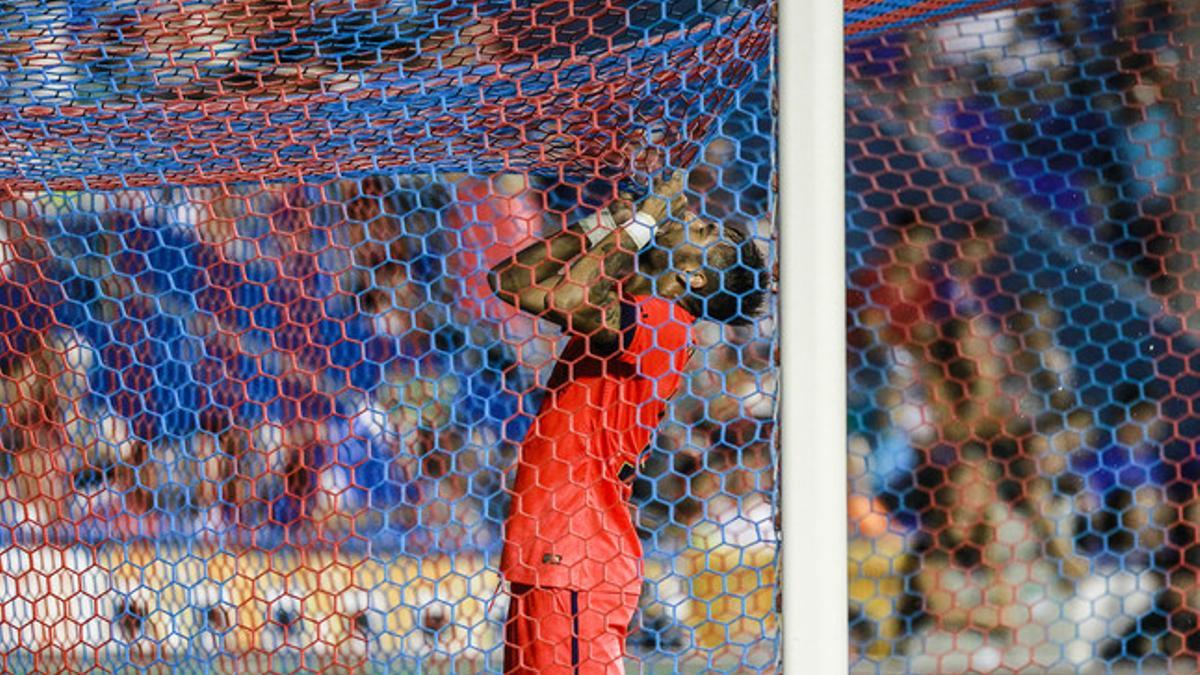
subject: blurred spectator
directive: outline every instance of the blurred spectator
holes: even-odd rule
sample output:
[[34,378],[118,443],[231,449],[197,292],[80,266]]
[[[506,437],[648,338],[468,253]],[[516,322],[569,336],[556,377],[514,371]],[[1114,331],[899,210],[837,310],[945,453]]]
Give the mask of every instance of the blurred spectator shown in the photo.
[[[536,387],[555,351],[554,335],[528,321],[484,322],[471,286],[497,245],[516,247],[544,218],[546,227],[561,226],[555,213],[529,210],[542,179],[480,181],[459,176],[455,188],[423,178],[374,177],[330,183],[320,190],[280,185],[123,192],[95,198],[79,196],[59,208],[35,201],[9,211],[29,234],[17,247],[4,246],[13,289],[41,275],[58,283],[29,297],[57,323],[76,330],[89,358],[71,365],[72,380],[44,381],[35,392],[9,395],[7,447],[31,442],[26,435],[57,434],[56,450],[69,438],[80,446],[72,474],[62,469],[62,490],[42,496],[71,503],[69,510],[47,503],[33,520],[65,512],[95,538],[184,534],[272,547],[279,543],[336,546],[360,542],[412,552],[495,549],[505,506],[503,479],[541,392]],[[775,373],[774,322],[742,328],[701,325],[700,349],[689,367],[687,392],[675,402],[637,487],[646,523],[664,523],[657,546],[686,547],[688,528],[703,522],[722,524],[736,545],[773,541]],[[690,177],[692,205],[754,234],[768,248],[773,230],[762,193],[747,193],[758,164],[744,146],[719,138]],[[7,364],[9,387],[36,385],[24,372],[60,372],[46,351]],[[10,450],[8,464],[19,474],[30,456]],[[55,293],[70,286],[70,299],[92,302],[84,313]],[[41,400],[37,422],[24,407]],[[67,426],[69,410],[83,415]],[[45,452],[46,462],[68,456]]]

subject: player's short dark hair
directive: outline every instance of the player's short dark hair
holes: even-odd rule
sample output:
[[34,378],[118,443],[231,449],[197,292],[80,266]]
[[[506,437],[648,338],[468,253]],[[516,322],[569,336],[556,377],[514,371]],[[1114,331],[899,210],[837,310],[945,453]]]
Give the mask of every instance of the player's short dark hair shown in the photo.
[[765,311],[770,280],[770,274],[761,251],[752,238],[732,227],[724,227],[725,236],[722,241],[709,247],[706,253],[706,284],[691,291],[688,299],[693,315],[714,321],[734,325],[749,325]]

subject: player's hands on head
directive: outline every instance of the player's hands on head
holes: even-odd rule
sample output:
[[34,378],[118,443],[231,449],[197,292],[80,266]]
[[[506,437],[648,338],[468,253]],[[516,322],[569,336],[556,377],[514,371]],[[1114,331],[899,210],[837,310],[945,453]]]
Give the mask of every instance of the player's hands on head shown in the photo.
[[629,175],[637,182],[644,184],[650,182],[652,178],[661,174],[666,166],[666,154],[661,148],[651,145],[647,145],[639,142],[627,144],[622,151],[628,164]]
[[671,210],[671,214],[673,218],[686,222],[696,215],[689,212],[689,201],[687,196],[682,192],[672,201]]
[[[688,173],[678,169],[666,176],[667,158],[665,151],[659,146],[642,142],[631,142],[624,147],[622,152],[628,162],[628,170],[631,178],[636,182],[648,186],[648,195],[637,210],[652,216],[659,224],[670,216],[680,220],[686,220],[689,203],[684,191],[688,182]],[[631,207],[626,215],[623,205],[614,205],[610,210],[616,223],[623,223],[633,219],[634,211]],[[628,200],[628,196],[622,193],[621,200]]]
[[[654,181],[649,194],[638,209],[653,218],[659,223],[663,222],[670,215],[686,211],[687,202],[683,192],[686,185],[686,172],[682,170],[677,170],[668,177]],[[682,202],[682,210],[678,207]]]
[[613,222],[620,226],[632,220],[635,212],[635,206],[633,196],[626,192],[620,192],[618,198],[609,207],[610,214],[612,215]]

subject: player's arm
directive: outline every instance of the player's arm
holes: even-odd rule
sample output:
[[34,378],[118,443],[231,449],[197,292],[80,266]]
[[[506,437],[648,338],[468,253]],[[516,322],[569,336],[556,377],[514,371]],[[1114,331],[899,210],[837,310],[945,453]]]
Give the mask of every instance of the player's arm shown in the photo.
[[[596,351],[605,352],[616,346],[622,331],[619,285],[635,274],[635,253],[653,237],[652,228],[639,242],[629,227],[638,227],[638,222],[629,226],[615,229],[583,255],[571,261],[555,284],[545,293],[543,317],[576,334],[588,336]],[[678,172],[669,179],[656,185],[652,195],[641,204],[638,217],[657,223],[665,220],[674,203],[682,193],[685,174]]]
[[617,290],[620,282],[634,274],[634,253],[638,246],[622,228],[608,235],[595,246],[568,264],[563,273],[545,293],[542,317],[573,333],[588,336],[594,346],[607,350],[616,345],[620,332],[620,302]]
[[[574,260],[588,248],[589,231],[598,229],[600,215],[596,214],[581,222],[575,222],[549,239],[536,241],[515,254],[503,260],[492,268],[489,274],[489,283],[493,292],[504,301],[520,310],[540,316],[544,314],[547,291],[555,284],[554,280],[563,270],[569,261]],[[619,223],[629,219],[631,211],[626,202],[617,202],[612,208],[612,221]]]
[[508,257],[492,268],[489,274],[489,281],[492,291],[503,301],[523,311],[538,315],[542,314],[545,306],[545,297],[549,285],[546,280],[560,273],[566,262],[576,257],[583,252],[586,239],[582,225],[575,223],[549,239],[536,241],[512,256]]

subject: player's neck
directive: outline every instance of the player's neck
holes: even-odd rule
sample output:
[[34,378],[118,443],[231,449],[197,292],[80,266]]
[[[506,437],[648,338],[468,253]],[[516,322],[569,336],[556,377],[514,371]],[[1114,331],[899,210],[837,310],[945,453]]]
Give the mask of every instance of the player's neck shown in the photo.
[[640,274],[635,274],[632,278],[627,281],[624,286],[624,292],[629,295],[652,295],[654,291],[652,280]]

